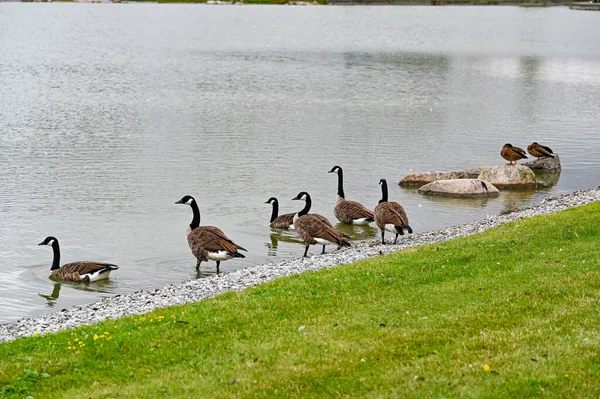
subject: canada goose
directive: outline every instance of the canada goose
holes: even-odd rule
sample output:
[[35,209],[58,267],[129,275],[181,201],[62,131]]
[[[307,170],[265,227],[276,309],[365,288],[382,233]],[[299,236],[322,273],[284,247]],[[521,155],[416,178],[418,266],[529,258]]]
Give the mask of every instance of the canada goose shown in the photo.
[[554,157],[554,153],[553,152],[549,147],[541,145],[536,142],[531,143],[527,148],[528,153],[533,156],[538,158],[539,161],[541,157]]
[[51,268],[52,276],[58,279],[65,280],[91,282],[107,278],[112,270],[118,269],[117,265],[107,263],[83,261],[69,263],[59,267],[60,261],[60,249],[58,240],[52,236],[48,236],[45,240],[37,245],[47,245],[52,247],[54,256]]
[[379,183],[381,185],[382,193],[382,198],[379,202],[374,211],[375,217],[375,221],[381,232],[382,244],[385,244],[384,235],[386,230],[395,234],[394,244],[395,244],[399,235],[404,235],[404,228],[411,234],[413,233],[412,229],[409,225],[408,217],[402,206],[396,202],[388,202],[388,189],[386,179],[381,179]]
[[510,144],[505,144],[502,149],[500,154],[505,160],[509,161],[509,165],[515,166],[517,161],[520,159],[528,159],[524,150],[518,147],[514,147]]
[[269,226],[274,229],[294,229],[293,220],[295,213],[289,213],[278,216],[279,206],[278,201],[274,196],[264,203],[268,204],[272,203],[272,212]]
[[197,203],[193,197],[186,195],[174,204],[180,204],[189,205],[193,211],[193,219],[187,230],[187,237],[189,245],[193,254],[197,260],[196,269],[199,269],[202,261],[214,260],[216,263],[217,274],[219,271],[220,262],[234,258],[246,258],[243,254],[239,253],[238,250],[246,251],[246,249],[236,244],[230,239],[218,228],[214,226],[200,226],[200,212]]
[[374,214],[360,203],[353,201],[346,200],[345,197],[343,187],[343,169],[339,166],[335,166],[327,173],[337,173],[338,177],[338,186],[337,201],[334,210],[334,214],[339,221],[346,224],[359,224],[363,225],[374,221]]
[[331,225],[331,224],[324,216],[316,214],[308,214],[312,203],[310,195],[305,192],[301,192],[292,200],[302,200],[306,201],[305,207],[295,215],[293,220],[296,231],[306,244],[303,257],[307,257],[307,253],[310,245],[315,245],[319,244],[323,246],[322,254],[325,254],[325,245],[336,244],[345,247],[351,247],[350,243],[344,239],[347,235],[342,233]]

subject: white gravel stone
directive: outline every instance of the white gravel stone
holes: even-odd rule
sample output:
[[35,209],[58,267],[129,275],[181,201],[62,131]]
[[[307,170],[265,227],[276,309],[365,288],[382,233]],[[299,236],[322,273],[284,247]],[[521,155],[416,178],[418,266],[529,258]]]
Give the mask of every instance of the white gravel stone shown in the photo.
[[332,267],[342,264],[348,264],[380,255],[395,252],[412,246],[443,242],[456,238],[482,232],[493,227],[526,217],[548,214],[600,200],[600,187],[594,189],[579,191],[543,200],[539,205],[514,212],[506,215],[492,216],[480,221],[409,236],[403,239],[396,245],[382,245],[374,241],[353,242],[352,247],[330,253],[260,265],[202,279],[192,280],[170,285],[150,291],[145,291],[105,298],[97,302],[31,318],[27,318],[0,325],[0,342],[6,342],[38,332],[42,334],[94,323],[108,319],[115,319],[123,316],[142,314],[158,308],[199,301],[207,298],[211,298],[228,291],[240,291],[253,286],[285,276]]

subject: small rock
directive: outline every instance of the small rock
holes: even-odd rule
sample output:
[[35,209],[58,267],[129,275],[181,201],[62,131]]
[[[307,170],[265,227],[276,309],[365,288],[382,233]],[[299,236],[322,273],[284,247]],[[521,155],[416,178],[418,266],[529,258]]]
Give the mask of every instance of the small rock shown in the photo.
[[492,184],[482,180],[474,179],[459,179],[457,180],[441,180],[429,183],[418,189],[419,193],[427,195],[435,195],[467,198],[482,197],[494,197],[499,195],[499,190]]
[[535,188],[537,184],[536,176],[531,169],[522,165],[509,166],[511,165],[503,165],[490,168],[483,171],[477,179],[485,180],[498,188]]
[[550,157],[542,158],[539,160],[535,159],[529,162],[523,163],[520,165],[526,166],[532,169],[535,169],[551,171],[560,171],[561,167],[560,158],[558,154],[554,154],[554,157]]

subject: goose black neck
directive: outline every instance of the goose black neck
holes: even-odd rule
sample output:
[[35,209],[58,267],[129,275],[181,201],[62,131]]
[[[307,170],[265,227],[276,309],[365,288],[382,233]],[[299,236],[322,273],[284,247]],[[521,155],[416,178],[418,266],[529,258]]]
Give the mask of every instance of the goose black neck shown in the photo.
[[345,198],[343,187],[343,172],[341,168],[339,168],[337,172],[338,176],[338,196],[342,198]]
[[387,183],[384,179],[381,183],[382,195],[382,199],[378,202],[380,203],[389,201],[388,200],[388,190]]
[[56,270],[60,268],[60,250],[58,241],[55,241],[52,246],[53,250],[53,262],[51,267],[51,271]]
[[273,222],[278,216],[278,200],[275,199],[272,203],[272,208],[273,206],[270,222]]
[[191,207],[193,211],[193,219],[190,225],[191,230],[193,230],[200,226],[200,212],[197,204],[195,200],[191,202]]
[[311,197],[308,195],[306,195],[306,201],[305,206],[299,213],[298,211],[298,216],[302,216],[308,214],[308,213],[310,210],[312,204]]

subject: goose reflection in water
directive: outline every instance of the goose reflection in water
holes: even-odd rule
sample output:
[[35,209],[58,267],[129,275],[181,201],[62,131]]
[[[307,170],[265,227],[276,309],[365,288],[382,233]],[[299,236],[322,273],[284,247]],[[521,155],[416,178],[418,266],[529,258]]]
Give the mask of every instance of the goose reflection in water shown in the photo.
[[266,242],[265,245],[268,249],[267,256],[278,256],[279,241],[284,242],[298,244],[304,244],[304,242],[296,235],[292,233],[279,232],[270,234],[270,242]]
[[45,294],[38,293],[38,295],[46,299],[48,307],[52,308],[55,306],[56,302],[59,297],[60,290],[63,284],[59,283],[55,283],[53,287],[53,289],[52,293],[48,295],[43,295]]

